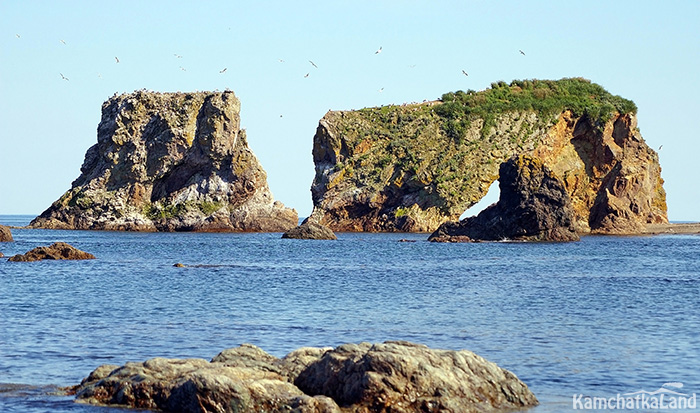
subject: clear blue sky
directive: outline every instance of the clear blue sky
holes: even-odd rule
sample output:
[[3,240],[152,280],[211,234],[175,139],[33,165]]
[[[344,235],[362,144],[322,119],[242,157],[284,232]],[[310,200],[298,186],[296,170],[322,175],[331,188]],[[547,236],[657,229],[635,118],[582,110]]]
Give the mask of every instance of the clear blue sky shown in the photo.
[[442,93],[462,89],[484,90],[492,81],[535,78],[548,79],[582,76],[600,84],[612,93],[634,100],[639,108],[639,126],[646,141],[654,150],[663,145],[660,155],[671,220],[700,220],[698,116],[700,112],[700,1],[443,1],[146,1],[0,1],[0,214],[38,214],[64,193],[79,174],[85,152],[95,141],[102,103],[112,95],[144,88],[157,91],[234,90],[242,102],[242,126],[246,128],[250,145],[262,163],[275,198],[296,209],[303,217],[311,211],[310,186],[313,178],[312,139],[319,120],[329,109],[341,110],[438,98]]

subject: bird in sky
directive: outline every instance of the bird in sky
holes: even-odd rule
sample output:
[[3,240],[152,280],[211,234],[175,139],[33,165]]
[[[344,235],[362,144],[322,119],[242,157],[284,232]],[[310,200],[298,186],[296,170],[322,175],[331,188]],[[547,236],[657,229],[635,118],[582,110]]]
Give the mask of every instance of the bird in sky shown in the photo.
[[318,68],[318,67],[313,61],[309,60],[309,61],[311,64],[312,65],[316,68]]
[[381,88],[377,91],[380,93],[382,93],[384,89],[384,87]]
[[61,73],[59,73],[62,79],[68,81],[69,81],[69,79]]
[[186,71],[186,69],[184,67],[180,66],[180,68],[182,71]]
[[466,76],[468,76],[468,73],[464,70],[462,70],[462,73]]
[[520,53],[525,56],[525,53],[521,50],[519,50]]
[[382,48],[380,45],[380,47],[376,52],[375,50],[375,54],[378,54],[382,52]]
[[120,59],[119,61],[118,57],[115,56],[115,59],[116,63],[120,63]]
[[220,69],[219,73],[223,73],[226,72],[227,68],[225,68],[221,70]]
[[284,60],[283,59],[279,59],[277,60],[281,63],[284,63]]
[[176,54],[173,55],[177,58],[182,58],[182,55]]
[[66,44],[65,40],[61,39],[60,38],[60,42],[65,45],[66,45]]
[[661,150],[663,146],[664,145],[660,145],[658,149],[658,151],[662,151]]
[[304,75],[304,78],[308,78],[310,74],[311,73],[308,73]]
[[18,38],[20,38],[22,37],[18,34],[16,34],[17,39]]

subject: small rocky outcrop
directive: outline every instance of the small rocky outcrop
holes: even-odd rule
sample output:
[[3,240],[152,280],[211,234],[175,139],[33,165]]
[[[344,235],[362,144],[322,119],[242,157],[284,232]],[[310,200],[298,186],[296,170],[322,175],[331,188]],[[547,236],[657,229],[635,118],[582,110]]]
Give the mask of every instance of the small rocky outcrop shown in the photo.
[[8,261],[17,262],[30,262],[44,260],[84,260],[95,259],[95,256],[89,253],[80,250],[64,242],[57,242],[47,246],[42,246],[33,249],[24,254],[20,254],[10,257]]
[[140,91],[112,97],[102,105],[102,118],[97,131],[97,143],[87,151],[80,175],[65,194],[30,224],[34,228],[155,231],[257,231],[281,232],[297,226],[297,212],[274,200],[267,184],[267,175],[248,145],[245,132],[240,127],[240,102],[233,92],[161,93]]
[[447,242],[511,240],[526,241],[574,241],[579,240],[574,224],[574,217],[569,196],[562,181],[538,159],[525,155],[519,155],[500,165],[499,174],[500,197],[498,202],[488,207],[475,217],[470,217],[458,222],[449,222],[442,225],[429,237],[429,241]]
[[330,111],[320,120],[314,139],[313,156],[316,173],[311,187],[315,219],[335,231],[376,231],[431,232],[444,222],[457,221],[464,211],[482,199],[498,176],[498,166],[516,154],[524,153],[538,158],[560,177],[571,199],[576,229],[580,233],[640,233],[647,224],[667,223],[667,209],[658,154],[645,143],[637,126],[636,107],[632,101],[611,94],[600,86],[583,78],[556,80],[530,80],[494,83],[487,90],[447,93],[437,101],[344,111]]
[[305,239],[328,240],[336,240],[337,238],[331,229],[324,225],[318,223],[307,218],[302,224],[286,232],[282,236],[282,238],[297,239]]
[[0,225],[0,242],[12,242],[14,241],[10,230],[8,227]]
[[467,412],[519,408],[537,405],[537,399],[515,375],[468,351],[433,350],[425,346],[404,342],[388,342],[381,344],[348,344],[335,348],[301,348],[279,359],[250,344],[224,351],[209,362],[202,359],[170,359],[156,358],[140,363],[128,363],[121,367],[109,365],[99,367],[73,389],[77,402],[103,405],[116,405],[134,408],[184,412],[292,411],[302,413],[397,412],[401,413],[430,411]]

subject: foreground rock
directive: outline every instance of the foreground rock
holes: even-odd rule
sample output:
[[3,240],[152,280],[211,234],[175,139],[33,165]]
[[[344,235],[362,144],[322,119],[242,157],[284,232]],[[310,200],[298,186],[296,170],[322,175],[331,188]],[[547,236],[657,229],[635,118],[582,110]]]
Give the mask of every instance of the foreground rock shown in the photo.
[[665,195],[658,156],[644,141],[637,127],[636,108],[633,102],[611,94],[600,86],[583,79],[563,79],[556,81],[533,80],[494,83],[488,90],[448,93],[439,101],[347,111],[330,111],[320,120],[314,139],[313,155],[316,173],[312,186],[315,218],[335,231],[397,231],[432,232],[445,221],[457,221],[463,212],[483,198],[498,175],[498,166],[515,154],[525,153],[537,157],[561,178],[571,199],[576,229],[578,233],[640,233],[647,224],[668,223]]
[[307,218],[301,225],[286,232],[282,235],[282,238],[297,239],[305,239],[328,240],[336,240],[337,238],[331,229],[326,226],[313,221]]
[[500,165],[499,176],[500,197],[498,202],[488,207],[475,217],[470,217],[458,222],[449,222],[442,225],[430,236],[429,241],[449,242],[453,241],[508,240],[531,241],[575,241],[579,239],[574,226],[574,219],[569,196],[561,180],[539,160],[526,155],[519,155]]
[[0,225],[0,242],[12,242],[14,241],[10,230],[8,227]]
[[511,409],[537,405],[537,399],[515,375],[468,351],[433,350],[421,345],[404,342],[387,342],[382,344],[346,344],[335,349],[323,348],[301,348],[279,360],[250,344],[224,351],[210,362],[200,359],[177,360],[157,358],[141,363],[128,363],[121,367],[109,365],[99,367],[75,389],[77,402],[182,412],[251,412],[270,411],[319,412],[471,412],[498,409]]
[[20,254],[10,257],[8,261],[19,262],[30,262],[44,260],[82,260],[95,259],[95,256],[89,253],[79,250],[68,244],[63,242],[57,242],[47,247],[37,247],[24,254]]
[[233,92],[170,93],[136,92],[112,97],[103,104],[101,121],[98,127],[97,143],[87,151],[80,175],[65,194],[29,225],[35,228],[156,231],[259,231],[282,232],[297,225],[298,217],[295,211],[274,200],[267,184],[267,175],[247,144],[245,131],[240,129],[240,103]]

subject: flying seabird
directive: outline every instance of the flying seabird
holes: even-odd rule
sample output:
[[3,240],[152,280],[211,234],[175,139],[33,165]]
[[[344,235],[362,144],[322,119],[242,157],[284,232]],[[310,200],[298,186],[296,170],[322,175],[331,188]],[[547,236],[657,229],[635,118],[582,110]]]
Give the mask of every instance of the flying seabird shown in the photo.
[[318,67],[313,61],[309,60],[309,61],[315,68],[319,68]]
[[17,39],[18,38],[20,38],[22,37],[18,34],[16,34]]
[[464,70],[462,70],[462,73],[466,76],[468,76],[468,73]]
[[663,146],[664,145],[660,145],[658,149],[658,151],[662,151],[661,150]]
[[70,80],[61,73],[59,73],[62,79],[68,81]]
[[380,88],[378,91],[379,93],[383,92],[384,88],[384,87]]
[[177,58],[182,58],[182,55],[176,54],[173,55]]
[[519,50],[520,53],[525,56],[525,53],[521,50]]
[[182,71],[186,71],[186,69],[184,67],[180,66],[180,68]]
[[60,42],[65,45],[66,45],[66,44],[65,40],[61,39],[60,38]]
[[220,69],[219,73],[223,73],[226,72],[227,68],[225,68],[221,70]]
[[304,78],[308,78],[310,74],[311,73],[308,73],[304,75]]
[[284,63],[284,60],[283,59],[279,59],[277,60],[281,63]]
[[119,59],[117,59],[119,58],[115,56],[116,63],[120,63]]
[[375,50],[375,54],[378,54],[382,52],[382,48],[380,45],[380,47],[376,52]]

